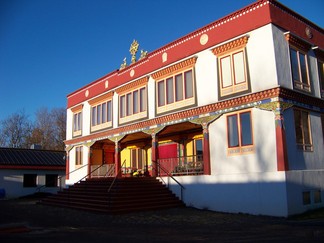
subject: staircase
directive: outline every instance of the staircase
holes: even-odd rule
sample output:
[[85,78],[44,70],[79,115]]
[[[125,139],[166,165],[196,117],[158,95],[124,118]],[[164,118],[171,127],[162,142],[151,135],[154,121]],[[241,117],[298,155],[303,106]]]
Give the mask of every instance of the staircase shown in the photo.
[[184,203],[175,196],[168,188],[155,178],[151,177],[126,177],[116,179],[108,194],[109,187],[113,182],[113,178],[108,178],[88,179],[75,184],[72,186],[42,200],[41,204],[55,206],[68,207],[83,210],[89,210],[99,212],[114,214],[127,213],[132,212],[161,209],[177,207],[183,207]]

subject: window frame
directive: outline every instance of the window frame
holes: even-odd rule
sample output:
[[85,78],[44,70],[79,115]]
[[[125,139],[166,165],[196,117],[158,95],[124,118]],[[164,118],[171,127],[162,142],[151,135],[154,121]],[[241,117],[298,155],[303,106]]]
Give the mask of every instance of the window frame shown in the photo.
[[[247,48],[246,48],[249,37],[247,34],[238,38],[220,45],[212,50],[213,54],[217,57],[218,85],[219,89],[218,92],[220,100],[251,92],[249,76],[248,67]],[[236,78],[239,70],[242,74],[241,77],[243,77],[244,81],[240,81]],[[239,53],[243,56],[239,59],[235,59]],[[225,60],[228,60],[227,65],[227,73],[225,67]],[[229,82],[225,84],[225,78],[226,76]],[[236,64],[240,64],[240,68],[236,68]],[[224,75],[227,74],[227,76]]]
[[[295,132],[295,138],[296,144],[298,149],[307,152],[312,152],[313,150],[313,143],[312,138],[311,125],[310,112],[306,110],[297,108],[296,107],[293,111]],[[303,115],[307,114],[307,122],[305,122]],[[300,114],[300,119],[298,122],[297,119],[298,111]],[[310,143],[306,143],[305,138],[306,137],[308,138]],[[297,141],[302,139],[302,142]],[[305,137],[305,133],[306,131],[307,135]],[[300,136],[299,134],[301,134],[301,138]],[[299,128],[300,130],[297,129]]]
[[76,146],[75,149],[75,163],[76,167],[84,165],[83,164],[83,146]]
[[319,79],[320,91],[321,98],[324,99],[324,61],[323,61],[319,59],[317,60],[318,70],[318,75]]
[[145,118],[147,117],[147,109],[148,111],[147,102],[147,85],[145,84],[120,94],[119,97],[119,124],[123,124],[132,121]]
[[[246,110],[238,112],[232,113],[227,114],[226,119],[227,142],[227,155],[229,156],[241,154],[253,153],[254,151],[254,143],[253,122],[253,115],[252,110]],[[246,129],[243,129],[242,119],[242,115],[246,115],[244,114],[249,114],[249,123],[250,127],[249,132],[249,137],[250,143],[243,144],[244,138],[244,134],[242,134],[246,132]],[[236,122],[235,124],[233,123],[235,126],[237,144],[236,142],[235,145],[232,145],[231,140],[232,137],[229,123],[229,118],[231,118],[232,117],[236,117]]]
[[[160,114],[179,109],[195,105],[196,103],[195,77],[194,66],[186,69],[167,75],[157,80],[156,81],[156,113]],[[191,73],[190,90],[190,95],[188,95],[188,79],[187,77],[188,73]],[[183,90],[179,90],[180,87]]]
[[73,137],[77,136],[81,136],[82,134],[82,110],[78,110],[73,113]]
[[46,174],[45,177],[45,186],[48,187],[58,187],[58,174]]
[[37,176],[38,178],[37,174],[33,174],[35,173],[31,174],[24,174],[23,177],[23,187],[26,188],[33,188],[37,187]]
[[93,132],[100,130],[106,129],[112,127],[113,114],[112,111],[113,108],[112,99],[108,99],[91,105],[91,109],[90,115],[91,113],[91,118],[90,131]]
[[[304,51],[290,44],[289,49],[290,64],[292,80],[294,89],[295,89],[311,93],[311,84],[309,68],[309,61],[308,57],[307,52]],[[297,63],[297,69],[299,70],[294,70],[294,68],[296,68],[294,64],[293,66],[292,55],[292,51],[296,52]],[[300,56],[303,55],[305,60],[305,68],[306,74],[303,74],[303,70]],[[295,75],[293,74],[297,71],[299,80],[295,79]],[[306,79],[306,80],[303,79],[307,78]]]

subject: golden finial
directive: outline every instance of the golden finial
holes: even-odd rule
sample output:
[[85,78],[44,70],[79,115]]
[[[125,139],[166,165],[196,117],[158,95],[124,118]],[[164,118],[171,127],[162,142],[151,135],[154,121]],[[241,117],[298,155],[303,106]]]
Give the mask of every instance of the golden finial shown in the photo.
[[135,40],[134,39],[130,47],[130,50],[129,50],[132,56],[131,59],[131,63],[135,63],[136,61],[136,54],[138,50],[139,45],[137,41]]
[[126,60],[126,56],[123,60],[123,62],[120,66],[120,70],[125,68],[127,65]]

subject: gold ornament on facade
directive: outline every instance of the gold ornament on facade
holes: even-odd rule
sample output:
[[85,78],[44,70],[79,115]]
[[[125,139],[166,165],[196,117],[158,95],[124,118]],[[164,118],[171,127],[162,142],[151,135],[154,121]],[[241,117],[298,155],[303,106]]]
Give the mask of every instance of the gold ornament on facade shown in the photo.
[[[134,39],[130,47],[129,51],[131,55],[131,64],[135,63],[136,61],[136,55],[138,51],[139,45],[139,43],[135,40]],[[147,56],[147,51],[141,50],[140,55],[139,61]],[[120,70],[121,70],[127,67],[126,56],[123,60],[123,62],[120,66]]]

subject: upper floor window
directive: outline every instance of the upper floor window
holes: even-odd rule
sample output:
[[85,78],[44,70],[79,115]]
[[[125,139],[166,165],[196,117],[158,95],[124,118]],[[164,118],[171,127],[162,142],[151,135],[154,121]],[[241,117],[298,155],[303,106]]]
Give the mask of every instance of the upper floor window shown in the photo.
[[249,84],[248,79],[246,51],[245,47],[249,37],[245,36],[240,38],[215,48],[211,51],[218,57],[219,83],[219,88],[220,98],[244,92],[248,92],[249,88]]
[[248,112],[244,112],[233,114],[227,116],[227,125],[228,147],[228,154],[230,155],[240,153],[244,153],[253,151],[253,139],[252,128],[251,113],[249,110]]
[[184,61],[162,70],[153,74],[153,78],[157,80],[156,85],[156,106],[157,114],[165,113],[169,111],[186,107],[191,106],[196,104],[195,95],[195,86],[194,69],[193,67],[195,63],[197,58],[193,57]]
[[320,60],[318,62],[319,75],[320,89],[321,94],[321,98],[324,98],[324,62]]
[[308,60],[307,53],[309,50],[311,46],[310,44],[304,41],[298,37],[293,35],[289,32],[287,32],[286,34],[285,32],[285,37],[289,44],[290,60],[293,85],[294,88],[297,89],[308,92],[311,92],[311,86],[310,82]]
[[295,132],[296,136],[296,142],[299,149],[301,149],[305,151],[312,151],[312,142],[310,126],[309,112],[302,110],[298,109],[294,109]]
[[148,78],[146,77],[141,79],[122,87],[116,91],[119,95],[119,123],[121,124],[140,119],[147,117],[147,85]]
[[73,113],[73,125],[72,132],[73,136],[78,136],[82,135],[82,110],[83,106],[82,104],[75,107],[71,108],[71,110]]
[[310,82],[308,68],[307,54],[303,52],[292,47],[290,47],[290,53],[291,67],[294,86],[294,88],[299,89],[310,92],[311,90],[310,86]]
[[110,92],[89,101],[89,103],[91,106],[91,132],[92,132],[107,128],[112,126],[112,100],[113,92]]

